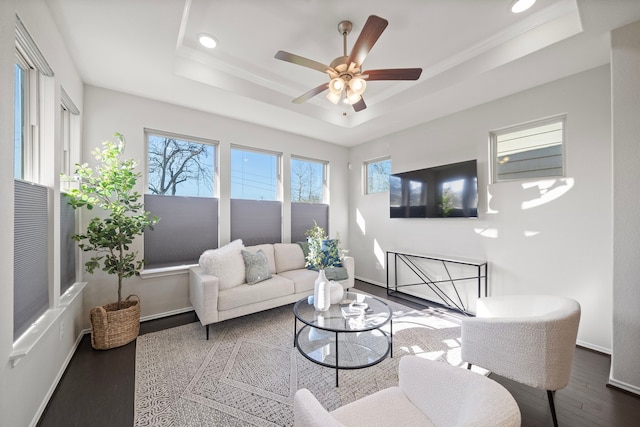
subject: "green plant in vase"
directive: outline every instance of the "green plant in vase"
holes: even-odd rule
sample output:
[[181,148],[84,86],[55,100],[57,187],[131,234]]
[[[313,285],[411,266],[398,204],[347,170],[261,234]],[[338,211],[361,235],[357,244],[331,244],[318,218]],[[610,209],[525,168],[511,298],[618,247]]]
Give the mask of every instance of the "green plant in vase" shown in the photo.
[[330,281],[327,279],[325,270],[334,267],[342,266],[340,255],[340,251],[339,238],[333,239],[329,239],[324,229],[314,221],[314,225],[304,234],[307,236],[308,250],[306,257],[306,266],[319,271],[318,277],[314,284],[314,305],[317,310],[322,311],[327,311],[331,303],[337,303],[342,298],[343,292],[343,288],[339,283]]

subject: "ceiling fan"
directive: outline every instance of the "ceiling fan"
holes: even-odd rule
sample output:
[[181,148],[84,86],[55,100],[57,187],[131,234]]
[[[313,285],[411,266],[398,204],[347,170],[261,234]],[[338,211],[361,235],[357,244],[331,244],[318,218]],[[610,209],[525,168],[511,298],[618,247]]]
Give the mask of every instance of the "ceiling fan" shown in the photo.
[[366,105],[362,96],[366,88],[366,81],[383,80],[416,80],[421,76],[422,68],[383,69],[362,71],[362,64],[370,51],[388,24],[388,21],[372,14],[367,20],[349,55],[347,53],[347,35],[352,31],[352,23],[348,21],[343,21],[338,24],[338,31],[343,37],[343,55],[334,59],[328,66],[316,61],[283,51],[278,51],[274,58],[314,69],[329,75],[330,81],[310,90],[292,101],[298,104],[302,103],[328,89],[327,99],[336,104],[342,99],[351,104],[356,112],[366,109]]

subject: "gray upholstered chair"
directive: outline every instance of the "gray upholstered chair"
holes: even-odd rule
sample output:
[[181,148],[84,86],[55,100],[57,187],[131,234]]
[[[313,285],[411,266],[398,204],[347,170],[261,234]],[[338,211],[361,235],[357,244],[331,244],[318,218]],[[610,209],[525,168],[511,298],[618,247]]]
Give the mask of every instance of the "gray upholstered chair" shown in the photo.
[[515,296],[497,296],[478,299],[476,317],[465,318],[462,322],[462,361],[479,366],[499,375],[538,389],[546,390],[554,424],[558,426],[554,402],[554,392],[567,386],[570,377],[581,311],[579,303],[571,298],[548,295],[519,295]]
[[472,427],[494,426],[507,427],[519,427],[521,423],[520,411],[513,397],[503,386],[483,375],[444,363],[420,358],[416,356],[403,356],[399,364],[399,386],[387,388],[329,412],[320,404],[308,389],[299,389],[294,396],[294,415],[296,427],[392,426],[397,427],[425,426],[454,427],[461,426]]

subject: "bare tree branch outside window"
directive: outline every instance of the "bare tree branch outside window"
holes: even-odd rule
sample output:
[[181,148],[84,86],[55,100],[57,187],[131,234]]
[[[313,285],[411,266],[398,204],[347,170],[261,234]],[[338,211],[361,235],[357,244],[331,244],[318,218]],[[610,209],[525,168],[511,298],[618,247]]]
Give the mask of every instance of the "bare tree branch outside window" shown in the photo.
[[167,195],[214,197],[214,149],[212,145],[157,135],[148,135],[148,185],[150,194]]
[[309,161],[298,159],[291,159],[291,202],[323,203],[323,170],[324,166],[322,163]]
[[381,192],[389,191],[389,177],[391,170],[391,159],[380,160],[382,161],[371,162],[366,164],[367,180],[367,194]]

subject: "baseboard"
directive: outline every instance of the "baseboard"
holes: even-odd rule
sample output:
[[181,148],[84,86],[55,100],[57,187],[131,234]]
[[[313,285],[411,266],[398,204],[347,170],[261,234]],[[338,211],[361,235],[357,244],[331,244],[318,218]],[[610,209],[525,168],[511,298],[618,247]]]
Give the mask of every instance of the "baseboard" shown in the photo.
[[387,287],[386,283],[379,282],[366,278],[361,277],[356,275],[354,278],[357,280],[368,283],[369,284],[376,285],[385,288]]
[[640,387],[634,386],[614,379],[610,377],[608,382],[605,386],[612,388],[617,389],[621,391],[630,393],[637,396],[640,395]]
[[586,349],[600,353],[605,354],[610,356],[612,354],[611,349],[606,348],[588,343],[580,340],[576,341],[576,345],[582,347]]
[[195,309],[191,306],[183,308],[174,310],[150,315],[141,317],[140,320],[142,322],[168,317],[175,315],[186,313],[194,310]]
[[68,354],[57,375],[36,413],[30,424],[30,427],[35,427],[40,419],[46,408],[50,400],[55,392],[60,381],[65,372],[77,349],[83,337],[85,332],[81,331],[77,337]]

